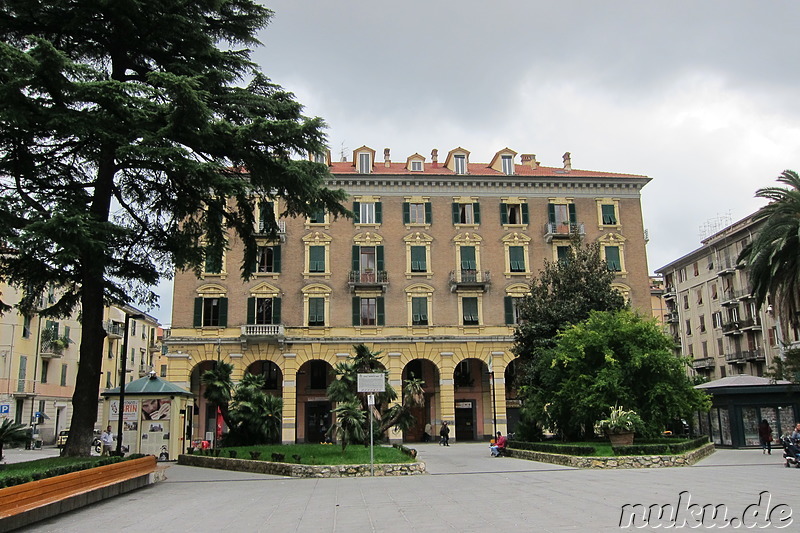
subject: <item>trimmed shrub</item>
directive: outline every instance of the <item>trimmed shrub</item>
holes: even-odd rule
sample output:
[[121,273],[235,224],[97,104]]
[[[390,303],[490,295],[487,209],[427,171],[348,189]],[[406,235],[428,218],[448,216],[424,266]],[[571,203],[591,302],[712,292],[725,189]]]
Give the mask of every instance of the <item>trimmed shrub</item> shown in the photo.
[[513,441],[512,447],[518,449],[568,455],[585,456],[590,456],[595,454],[595,449],[593,446],[567,445],[562,445],[539,442],[531,442]]

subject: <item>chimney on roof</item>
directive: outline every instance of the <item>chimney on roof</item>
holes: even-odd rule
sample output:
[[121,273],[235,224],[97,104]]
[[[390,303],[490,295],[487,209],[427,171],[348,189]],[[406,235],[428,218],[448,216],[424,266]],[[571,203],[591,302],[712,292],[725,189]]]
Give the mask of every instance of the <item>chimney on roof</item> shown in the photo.
[[438,165],[438,149],[434,148],[431,153],[432,165],[432,167],[437,167]]
[[570,152],[566,152],[563,156],[564,171],[565,170],[570,170],[572,169],[571,164],[571,156]]
[[535,154],[521,154],[520,156],[522,165],[528,165],[534,170],[538,168],[539,164],[536,158]]
[[385,147],[384,152],[384,164],[386,168],[389,168],[391,165],[390,153],[390,149]]

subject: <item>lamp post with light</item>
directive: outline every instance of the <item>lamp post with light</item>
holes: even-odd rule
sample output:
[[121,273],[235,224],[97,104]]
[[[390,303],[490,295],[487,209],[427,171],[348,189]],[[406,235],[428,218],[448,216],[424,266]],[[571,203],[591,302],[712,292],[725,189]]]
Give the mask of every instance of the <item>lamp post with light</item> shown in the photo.
[[120,363],[120,386],[119,407],[116,450],[115,455],[121,457],[123,454],[122,450],[123,432],[124,417],[125,411],[125,385],[127,370],[128,344],[129,336],[129,324],[131,319],[141,319],[146,317],[142,314],[129,314],[126,310],[125,316],[122,351],[122,355]]

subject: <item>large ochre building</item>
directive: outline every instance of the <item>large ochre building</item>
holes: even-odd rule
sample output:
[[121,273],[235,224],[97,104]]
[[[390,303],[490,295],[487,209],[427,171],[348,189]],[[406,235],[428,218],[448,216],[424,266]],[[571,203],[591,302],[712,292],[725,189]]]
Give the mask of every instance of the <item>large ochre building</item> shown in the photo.
[[[442,421],[449,421],[455,440],[482,439],[496,431],[512,431],[520,409],[513,383],[513,334],[516,321],[516,303],[546,260],[557,260],[576,233],[599,244],[610,268],[617,273],[615,284],[644,315],[652,312],[640,197],[647,176],[573,169],[569,152],[558,169],[540,166],[535,156],[502,149],[487,163],[472,163],[469,151],[456,147],[441,159],[435,149],[429,159],[417,153],[400,162],[392,162],[387,148],[379,162],[373,149],[365,146],[355,150],[351,161],[331,162],[329,154],[314,159],[330,166],[330,187],[345,189],[355,218],[333,220],[325,212],[308,219],[292,218],[278,220],[281,231],[278,240],[262,239],[250,281],[241,281],[242,244],[232,241],[223,257],[207,261],[205,273],[177,272],[174,282],[174,306],[167,355],[169,380],[194,392],[201,399],[191,422],[194,439],[216,431],[216,411],[205,403],[200,375],[217,361],[232,363],[236,382],[247,372],[264,374],[269,392],[283,398],[282,442],[315,442],[332,422],[326,391],[334,365],[353,353],[353,345],[361,343],[380,353],[392,385],[400,391],[403,380],[412,374],[425,381],[425,404],[416,414],[417,426],[391,439],[420,440],[427,422],[437,434]],[[282,211],[279,199],[276,204],[259,202],[259,220]]]

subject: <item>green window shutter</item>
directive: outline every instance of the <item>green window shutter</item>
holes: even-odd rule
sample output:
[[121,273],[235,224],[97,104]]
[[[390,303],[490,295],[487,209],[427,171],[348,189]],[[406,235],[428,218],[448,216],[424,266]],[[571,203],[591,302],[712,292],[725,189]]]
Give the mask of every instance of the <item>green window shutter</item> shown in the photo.
[[524,224],[528,224],[529,222],[529,208],[527,203],[522,203],[521,205],[522,219],[522,223]]
[[474,223],[476,224],[480,224],[480,204],[476,202],[477,203],[473,203],[473,209]]
[[219,327],[227,327],[228,309],[228,298],[219,298]]
[[361,298],[355,295],[352,299],[352,325],[357,326],[361,325],[361,317],[360,302]]
[[273,270],[276,274],[281,272],[281,245],[273,245]]
[[505,225],[508,224],[508,213],[507,204],[505,203],[500,203],[500,212],[501,224]]
[[384,297],[378,297],[376,300],[377,325],[381,326],[385,326],[385,301]]
[[427,272],[426,259],[426,246],[411,246],[411,271],[418,272]]
[[524,248],[520,246],[509,246],[509,256],[510,270],[513,272],[525,272]]
[[412,323],[415,325],[428,325],[427,306],[427,298],[423,297],[412,297]]
[[201,327],[202,325],[203,297],[196,297],[194,303],[194,308],[193,327]]
[[352,270],[356,272],[360,271],[360,246],[354,245],[352,248]]
[[514,298],[510,296],[505,296],[504,299],[505,323],[508,324],[515,324],[514,317],[514,313],[513,309],[514,303]]
[[550,224],[556,224],[556,222],[555,204],[548,204],[548,220]]
[[382,202],[375,202],[375,222],[378,224],[382,224]]
[[70,326],[65,326],[64,331],[63,337],[69,338],[70,336]]
[[567,261],[568,261],[569,257],[569,253],[570,247],[568,246],[558,246],[557,249],[557,257],[560,262]]
[[425,214],[425,223],[430,225],[431,223],[432,225],[432,205],[429,201],[424,204]]
[[353,209],[354,217],[353,222],[357,224],[360,223],[360,202],[353,202]]
[[576,213],[574,204],[570,203],[568,206],[569,218],[570,224],[576,224],[577,222]]
[[247,302],[247,321],[246,323],[251,325],[255,323],[255,313],[256,297],[248,297]]
[[276,296],[273,300],[272,310],[273,316],[273,324],[281,324],[281,298]]
[[475,247],[469,246],[460,246],[461,264],[461,270],[476,270],[476,258]]
[[407,201],[402,204],[402,209],[403,223],[405,224],[409,224],[410,222],[410,205]]
[[381,246],[376,246],[376,267],[377,271],[384,271],[385,269],[384,250],[384,246],[380,245]]
[[325,272],[325,246],[310,246],[309,255],[309,272]]
[[605,252],[605,259],[607,264],[608,270],[613,271],[620,271],[621,267],[619,247],[615,246],[607,246],[604,248]]
[[617,221],[615,211],[615,205],[603,204],[605,205],[601,205],[602,215],[602,223],[605,225],[612,225],[617,224]]
[[478,302],[476,297],[466,297],[462,299],[462,305],[464,325],[474,325],[478,324]]
[[460,205],[456,202],[452,203],[452,224],[456,224],[460,223]]

